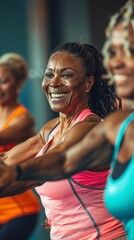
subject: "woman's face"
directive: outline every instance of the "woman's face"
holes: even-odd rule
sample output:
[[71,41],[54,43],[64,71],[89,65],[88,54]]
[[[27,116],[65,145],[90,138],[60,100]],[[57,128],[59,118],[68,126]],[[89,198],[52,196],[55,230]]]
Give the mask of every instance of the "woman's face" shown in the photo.
[[10,70],[4,66],[0,65],[0,105],[6,105],[10,104],[16,99],[16,95],[17,89],[15,78],[12,73],[11,70]]
[[45,76],[43,80],[42,86],[45,93],[49,102],[50,106],[53,111],[59,112],[66,113],[66,114],[76,109],[78,105],[81,106],[85,103],[87,103],[87,92],[90,91],[90,84],[85,76],[85,73],[83,68],[82,65],[81,59],[74,56],[68,53],[61,52],[57,52],[51,56],[48,63],[45,73]]
[[114,76],[114,79],[116,90],[117,95],[122,98],[130,99],[134,99],[134,32],[130,25],[128,29],[129,33],[128,40],[130,43],[130,47],[129,49],[131,53],[131,57],[127,56],[124,50],[125,39],[123,25],[119,24],[114,30],[112,34],[111,44],[110,51],[110,56],[108,68]]

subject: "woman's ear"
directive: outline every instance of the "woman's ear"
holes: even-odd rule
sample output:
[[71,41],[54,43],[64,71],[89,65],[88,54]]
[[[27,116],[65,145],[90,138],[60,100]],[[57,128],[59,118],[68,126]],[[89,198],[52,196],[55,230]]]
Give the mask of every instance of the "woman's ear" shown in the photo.
[[95,80],[95,77],[91,75],[92,76],[89,76],[86,83],[87,83],[86,86],[85,92],[90,92],[91,89],[94,84]]

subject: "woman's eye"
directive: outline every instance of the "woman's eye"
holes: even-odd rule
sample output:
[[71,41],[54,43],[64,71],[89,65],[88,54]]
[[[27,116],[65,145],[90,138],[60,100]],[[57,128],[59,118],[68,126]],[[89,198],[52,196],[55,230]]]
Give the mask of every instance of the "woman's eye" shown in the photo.
[[132,56],[133,54],[134,56],[134,48],[129,48],[129,50]]
[[3,84],[4,84],[8,83],[8,79],[0,79],[0,83]]
[[51,73],[45,73],[45,78],[47,79],[51,79],[53,76],[53,74]]
[[60,76],[63,78],[70,78],[72,75],[68,73],[64,73]]
[[116,51],[114,49],[110,48],[109,48],[108,52],[110,57],[114,57],[116,55]]

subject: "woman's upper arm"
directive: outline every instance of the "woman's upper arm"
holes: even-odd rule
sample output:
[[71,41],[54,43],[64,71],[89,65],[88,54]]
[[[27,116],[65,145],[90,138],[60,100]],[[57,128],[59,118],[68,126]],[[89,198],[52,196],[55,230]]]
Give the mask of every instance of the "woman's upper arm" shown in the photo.
[[[110,158],[108,158],[109,154],[109,150],[111,150],[111,144],[109,145],[105,135],[105,127],[103,122],[101,123],[100,123],[95,127],[91,130],[87,131],[83,139],[66,151],[66,160],[64,166],[65,171],[68,172],[81,170],[85,169],[85,168],[90,170],[97,171],[104,170],[102,166],[103,165],[105,169],[109,169],[108,168],[110,162]],[[107,149],[107,145],[108,143],[109,147]],[[104,156],[104,151],[105,153],[108,152]]]

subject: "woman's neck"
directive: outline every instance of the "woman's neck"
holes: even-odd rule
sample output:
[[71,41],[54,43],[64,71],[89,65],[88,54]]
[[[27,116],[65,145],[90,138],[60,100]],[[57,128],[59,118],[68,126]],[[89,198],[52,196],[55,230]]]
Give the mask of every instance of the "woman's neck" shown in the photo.
[[88,105],[87,107],[76,109],[78,110],[74,109],[72,109],[74,110],[68,113],[69,114],[60,113],[60,120],[61,132],[67,131],[65,130],[69,128],[73,125],[73,124],[79,115],[84,109],[88,108]]
[[125,110],[134,109],[134,100],[132,99],[127,99],[126,101],[126,98],[123,102],[123,109]]
[[5,105],[0,105],[0,127],[3,126],[3,125],[10,115],[14,110],[18,104],[16,103],[17,104]]
[[1,117],[2,115],[6,116],[7,114],[7,116],[15,109],[18,104],[16,101],[15,103],[11,103],[7,105],[0,105],[0,113]]

